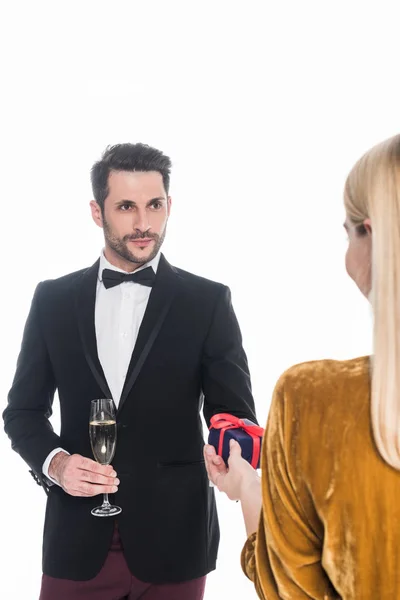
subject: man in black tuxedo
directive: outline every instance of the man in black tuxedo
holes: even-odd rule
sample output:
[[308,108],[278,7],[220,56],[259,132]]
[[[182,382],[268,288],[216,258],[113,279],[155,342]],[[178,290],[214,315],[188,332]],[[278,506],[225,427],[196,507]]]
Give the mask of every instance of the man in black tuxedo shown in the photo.
[[[94,266],[38,285],[33,298],[7,408],[4,412],[5,429],[14,448],[31,467],[31,472],[48,494],[44,531],[41,600],[111,600],[116,598],[194,600],[203,598],[206,574],[215,568],[219,537],[214,491],[209,485],[203,459],[203,438],[200,412],[202,408],[207,425],[214,414],[224,412],[256,421],[247,362],[228,287],[172,267],[160,252],[172,204],[169,195],[170,159],[154,148],[141,144],[122,144],[109,147],[91,170],[94,198],[91,207],[93,221],[104,230],[105,248]],[[88,431],[90,401],[97,398],[113,398],[117,411],[118,441],[112,467],[93,462]],[[90,514],[101,493],[109,493],[123,511],[115,518],[96,518]],[[49,421],[55,389],[59,395],[61,411],[61,432],[57,436]]]

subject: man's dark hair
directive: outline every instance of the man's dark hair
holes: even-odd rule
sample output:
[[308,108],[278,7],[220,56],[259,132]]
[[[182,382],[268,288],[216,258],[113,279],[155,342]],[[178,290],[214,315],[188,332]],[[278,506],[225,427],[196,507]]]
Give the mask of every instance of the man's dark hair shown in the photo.
[[104,202],[109,193],[108,180],[109,176],[112,171],[116,171],[145,172],[154,171],[158,172],[162,175],[164,187],[167,195],[169,191],[171,164],[170,158],[158,150],[148,145],[140,143],[133,144],[129,143],[125,143],[107,147],[100,160],[95,163],[91,170],[91,181],[94,198],[100,206],[102,211],[104,211]]

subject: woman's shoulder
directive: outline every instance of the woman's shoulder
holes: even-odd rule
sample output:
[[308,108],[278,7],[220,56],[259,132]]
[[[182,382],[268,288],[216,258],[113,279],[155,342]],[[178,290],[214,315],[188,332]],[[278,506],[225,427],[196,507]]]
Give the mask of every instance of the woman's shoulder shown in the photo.
[[299,442],[302,456],[310,458],[309,453],[321,448],[321,435],[324,439],[325,447],[329,440],[342,439],[342,435],[348,424],[352,423],[369,431],[370,423],[369,419],[370,379],[369,373],[370,363],[369,356],[344,361],[332,360],[311,361],[292,366],[281,375],[275,388],[269,414],[270,431],[279,431],[281,426],[293,445]]
[[313,398],[317,395],[320,399],[322,394],[326,396],[339,395],[343,397],[353,393],[355,389],[365,389],[369,384],[370,357],[366,356],[345,360],[335,360],[329,359],[304,362],[291,367],[284,372],[279,379],[276,386],[276,391],[282,393],[286,397],[295,395],[298,401],[299,397]]

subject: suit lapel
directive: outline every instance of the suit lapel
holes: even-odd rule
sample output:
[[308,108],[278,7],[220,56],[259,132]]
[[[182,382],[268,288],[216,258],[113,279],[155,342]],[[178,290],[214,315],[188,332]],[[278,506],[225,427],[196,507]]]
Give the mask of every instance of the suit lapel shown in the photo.
[[151,292],[146,310],[132,355],[127,375],[118,408],[119,413],[139,374],[146,359],[157,337],[174,298],[179,288],[180,279],[178,274],[174,268],[169,264],[163,255],[161,255],[155,282]]
[[105,376],[98,357],[95,328],[95,310],[96,292],[99,264],[99,259],[94,265],[84,272],[78,283],[75,297],[77,317],[79,332],[84,350],[84,354],[93,375],[106,398],[112,398]]

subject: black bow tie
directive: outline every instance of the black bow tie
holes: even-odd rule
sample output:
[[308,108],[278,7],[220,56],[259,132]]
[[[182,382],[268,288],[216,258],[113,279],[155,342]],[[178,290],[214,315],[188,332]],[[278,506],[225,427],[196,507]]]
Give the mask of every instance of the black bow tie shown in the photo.
[[152,287],[154,283],[155,277],[154,271],[151,266],[139,271],[127,274],[109,269],[104,269],[102,272],[102,280],[104,285],[106,289],[116,286],[125,281],[131,281],[148,287]]

